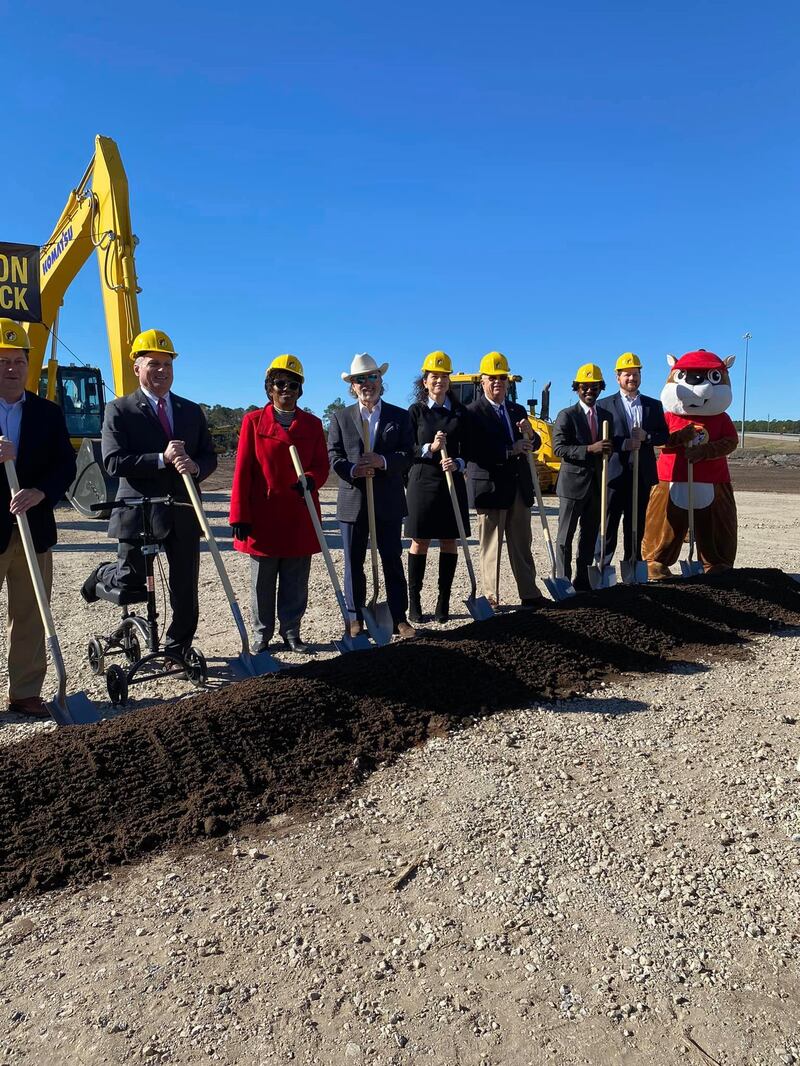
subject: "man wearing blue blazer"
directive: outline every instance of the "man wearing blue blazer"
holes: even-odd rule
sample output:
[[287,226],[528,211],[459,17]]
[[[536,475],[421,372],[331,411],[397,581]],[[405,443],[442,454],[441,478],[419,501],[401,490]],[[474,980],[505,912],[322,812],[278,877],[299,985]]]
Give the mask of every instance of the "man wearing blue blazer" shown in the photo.
[[[639,393],[642,365],[638,356],[630,351],[620,355],[615,367],[620,391],[597,402],[597,408],[608,415],[612,424],[613,452],[609,459],[608,482],[608,512],[606,542],[606,558],[611,560],[615,551],[620,521],[624,517],[623,529],[624,559],[639,559],[648,503],[652,486],[658,482],[655,447],[666,444],[668,433],[661,401]],[[638,544],[632,546],[633,453],[639,451]]]
[[[402,522],[407,513],[404,477],[410,466],[413,452],[411,420],[407,410],[382,401],[383,377],[388,369],[388,362],[380,365],[368,353],[360,353],[352,361],[350,371],[341,374],[357,402],[332,414],[328,434],[329,461],[339,478],[337,513],[343,544],[345,568],[345,598],[348,610],[350,636],[363,632],[362,609],[366,602],[366,582],[364,566],[369,536],[365,481],[371,477],[374,488],[377,544],[384,576],[387,603],[394,622],[394,633],[402,639],[415,638],[416,630],[407,622],[408,592],[402,557]],[[362,422],[368,425],[370,447],[365,451],[362,434]]]

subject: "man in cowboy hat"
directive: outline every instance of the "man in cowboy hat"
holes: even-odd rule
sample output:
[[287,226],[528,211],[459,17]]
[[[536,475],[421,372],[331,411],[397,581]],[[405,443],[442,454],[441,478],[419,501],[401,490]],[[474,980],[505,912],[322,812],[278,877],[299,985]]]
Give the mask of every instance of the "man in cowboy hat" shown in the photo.
[[[381,558],[387,601],[394,623],[394,632],[402,639],[413,638],[417,633],[407,621],[408,593],[402,558],[402,522],[407,512],[403,477],[411,462],[413,447],[410,417],[406,410],[384,402],[381,397],[384,391],[382,380],[388,369],[388,363],[378,364],[368,353],[360,353],[353,358],[349,372],[340,374],[356,400],[354,404],[332,414],[328,435],[328,449],[331,465],[340,479],[337,503],[337,514],[343,542],[345,565],[345,597],[350,620],[350,635],[363,633],[362,609],[366,601],[366,582],[364,567],[369,534],[366,499],[366,478],[373,479],[376,517],[377,548]],[[364,451],[361,422],[367,422],[371,447]]]

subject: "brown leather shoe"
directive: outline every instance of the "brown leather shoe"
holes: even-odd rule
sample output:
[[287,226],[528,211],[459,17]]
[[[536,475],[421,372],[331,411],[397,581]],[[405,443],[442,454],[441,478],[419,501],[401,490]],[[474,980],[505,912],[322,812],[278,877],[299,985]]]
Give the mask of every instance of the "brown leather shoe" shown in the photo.
[[349,623],[348,629],[349,631],[349,636],[353,638],[357,637],[364,633],[364,622],[357,620]]
[[415,639],[417,636],[417,630],[406,621],[401,621],[396,624],[395,631],[397,636],[402,640],[406,640]]
[[9,702],[8,709],[9,713],[14,713],[35,719],[49,719],[51,716],[46,703],[39,697],[29,697],[15,700]]

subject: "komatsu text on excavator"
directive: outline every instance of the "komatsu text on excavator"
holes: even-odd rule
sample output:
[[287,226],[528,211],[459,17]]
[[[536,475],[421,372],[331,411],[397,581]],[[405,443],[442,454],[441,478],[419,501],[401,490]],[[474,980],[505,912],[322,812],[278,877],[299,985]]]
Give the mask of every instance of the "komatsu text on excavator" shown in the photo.
[[[58,317],[67,289],[94,251],[98,260],[115,397],[131,392],[138,385],[128,355],[134,338],[140,331],[134,249],[137,242],[131,228],[127,177],[115,142],[107,137],[96,136],[95,153],[77,187],[71,193],[50,237],[42,246],[40,255],[41,321],[27,326],[31,342],[27,388],[58,403],[63,408],[69,433],[78,452],[78,474],[67,495],[71,503],[84,516],[96,518],[99,513],[88,510],[92,504],[113,501],[117,482],[106,475],[100,458],[100,438],[104,408],[104,385],[100,370],[90,366],[60,365],[57,360]],[[43,363],[50,339],[50,356],[46,367]]]

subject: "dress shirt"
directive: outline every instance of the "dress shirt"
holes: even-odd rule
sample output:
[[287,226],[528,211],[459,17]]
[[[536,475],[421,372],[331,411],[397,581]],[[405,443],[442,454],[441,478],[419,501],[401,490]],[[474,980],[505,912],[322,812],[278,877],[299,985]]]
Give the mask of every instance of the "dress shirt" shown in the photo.
[[10,403],[0,397],[0,431],[2,435],[12,442],[16,450],[19,450],[20,435],[21,431],[22,406],[25,401],[25,394],[24,390],[20,399]]
[[[142,391],[152,408],[158,418],[158,409],[159,397],[151,392],[143,386],[140,386]],[[163,398],[165,402],[165,410],[170,423],[174,430],[174,422],[171,396],[169,392]],[[164,469],[166,464],[163,453],[159,453],[158,458],[158,465],[159,469]]]
[[513,443],[514,437],[513,427],[511,424],[510,418],[505,402],[498,404],[487,397],[488,401],[497,414],[498,418],[503,417],[509,433],[509,444]]
[[642,409],[641,398],[639,392],[632,400],[625,392],[620,392],[627,421],[629,430],[631,430],[635,427],[640,427],[642,422]]
[[[427,407],[431,409],[438,407],[450,410],[452,406],[448,397],[446,396],[443,404],[439,405],[429,396],[427,402]],[[424,458],[431,458],[433,454],[431,450],[431,443],[427,443],[422,446],[421,455]],[[466,465],[464,460],[460,458],[456,458],[457,469],[462,473]]]
[[[361,420],[368,423],[369,431],[370,450],[374,450],[374,444],[380,417],[382,405],[380,399],[371,412],[358,400],[359,413]],[[383,469],[388,468],[385,457],[379,456],[383,463]],[[351,478],[353,473],[357,464],[351,464]]]

